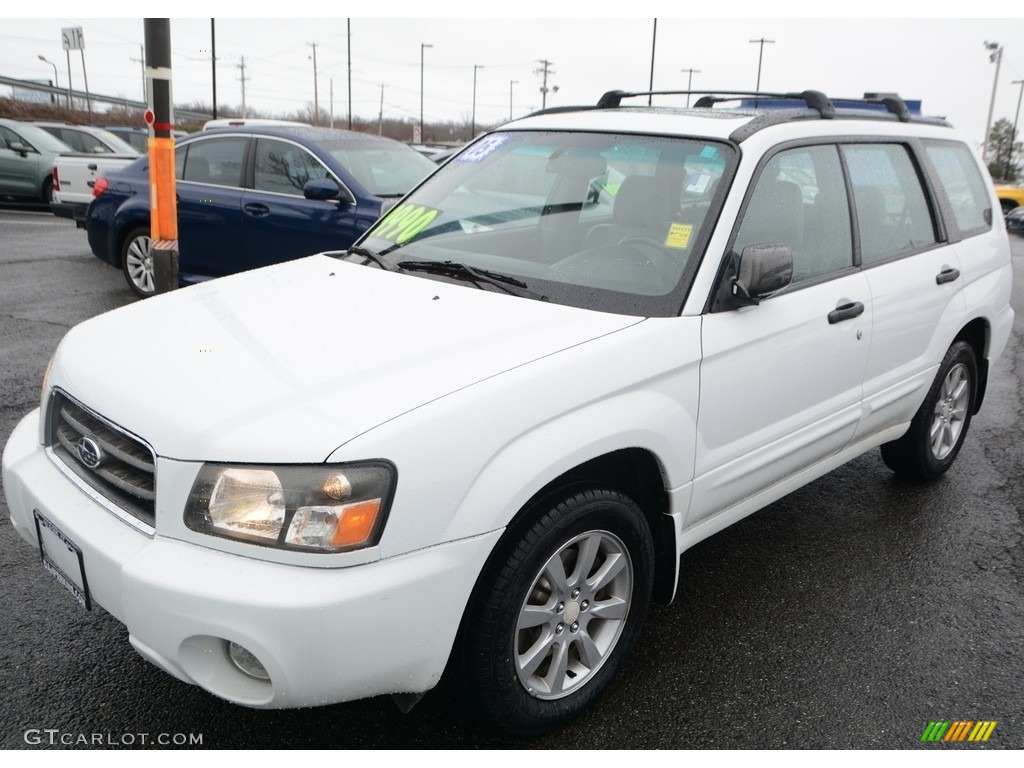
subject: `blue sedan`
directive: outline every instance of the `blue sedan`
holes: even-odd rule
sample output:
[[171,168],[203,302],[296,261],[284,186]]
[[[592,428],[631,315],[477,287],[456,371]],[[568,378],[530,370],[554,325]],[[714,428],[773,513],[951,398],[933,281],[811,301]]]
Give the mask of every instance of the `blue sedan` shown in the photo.
[[[325,251],[347,249],[376,219],[437,166],[416,151],[399,142],[367,134],[323,128],[291,126],[252,126],[204,131],[178,142],[175,149],[180,281],[182,285]],[[86,221],[89,244],[95,256],[123,271],[129,286],[140,297],[154,292],[152,259],[150,255],[149,160],[146,156],[96,182]]]

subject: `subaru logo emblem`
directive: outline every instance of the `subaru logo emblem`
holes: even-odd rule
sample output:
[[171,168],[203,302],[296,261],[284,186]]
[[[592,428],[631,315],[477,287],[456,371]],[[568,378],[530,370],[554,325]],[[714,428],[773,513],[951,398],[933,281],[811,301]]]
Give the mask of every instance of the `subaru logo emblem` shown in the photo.
[[96,469],[101,463],[103,458],[103,454],[98,444],[92,439],[88,437],[82,437],[77,444],[77,451],[79,459],[84,465],[90,469]]

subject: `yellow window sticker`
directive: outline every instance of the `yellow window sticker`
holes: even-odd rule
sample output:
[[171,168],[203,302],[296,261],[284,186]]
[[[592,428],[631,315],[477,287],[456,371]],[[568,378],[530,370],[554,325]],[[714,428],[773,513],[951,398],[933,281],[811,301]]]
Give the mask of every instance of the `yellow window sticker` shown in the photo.
[[672,223],[670,227],[665,243],[666,247],[681,249],[687,249],[693,230],[693,224]]
[[416,236],[441,213],[435,209],[405,204],[392,209],[385,218],[380,221],[371,233],[371,237],[387,240],[398,244],[402,244]]

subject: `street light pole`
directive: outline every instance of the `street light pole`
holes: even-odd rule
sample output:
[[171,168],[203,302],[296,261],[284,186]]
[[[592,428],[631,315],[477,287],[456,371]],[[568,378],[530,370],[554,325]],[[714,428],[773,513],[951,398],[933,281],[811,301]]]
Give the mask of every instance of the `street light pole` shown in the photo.
[[54,73],[54,87],[59,89],[58,74],[56,65],[52,62],[51,62],[42,55],[38,55],[38,59],[48,64],[53,67]]
[[1024,98],[1024,80],[1018,80],[1011,83],[1021,85],[1018,101],[1011,137],[1008,163],[1004,174],[1008,181],[1010,172],[1013,166],[1013,156],[1017,133],[1017,129],[1022,98]]
[[433,48],[432,44],[421,43],[421,78],[420,89],[421,93],[420,106],[420,136],[419,143],[423,143],[424,139],[424,52],[426,48]]
[[509,120],[511,121],[513,118],[513,86],[520,81],[510,80],[510,101]]
[[985,41],[984,45],[990,52],[990,63],[996,63],[996,68],[986,127],[983,151],[983,158],[987,164],[989,155],[990,135],[995,101],[1002,56],[1002,46],[996,42]]
[[473,89],[471,121],[471,128],[469,140],[472,141],[475,136],[475,113],[476,101],[477,79],[477,69],[484,68],[483,65],[474,65],[473,78]]
[[765,44],[774,44],[775,40],[768,40],[762,37],[762,38],[748,41],[751,43],[758,43],[760,47],[759,52],[758,67],[757,82],[755,90],[758,92],[760,91],[760,84],[762,67],[763,49]]
[[680,71],[688,73],[688,79],[686,107],[690,107],[690,96],[689,91],[693,90],[692,89],[692,78],[694,73],[701,73],[701,70],[696,70],[691,68],[689,69],[683,69]]

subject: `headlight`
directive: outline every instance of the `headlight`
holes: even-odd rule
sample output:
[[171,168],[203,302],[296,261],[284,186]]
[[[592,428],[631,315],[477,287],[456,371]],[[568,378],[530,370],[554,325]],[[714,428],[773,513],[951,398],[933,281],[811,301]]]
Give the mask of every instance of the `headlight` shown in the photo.
[[49,388],[49,379],[54,359],[52,355],[47,364],[41,381],[40,398],[41,407],[45,408],[46,400]]
[[185,523],[191,530],[267,546],[319,552],[341,552],[374,545],[379,540],[394,490],[395,470],[391,464],[381,461],[353,464],[309,466],[273,466],[204,464],[194,484],[185,510]]

